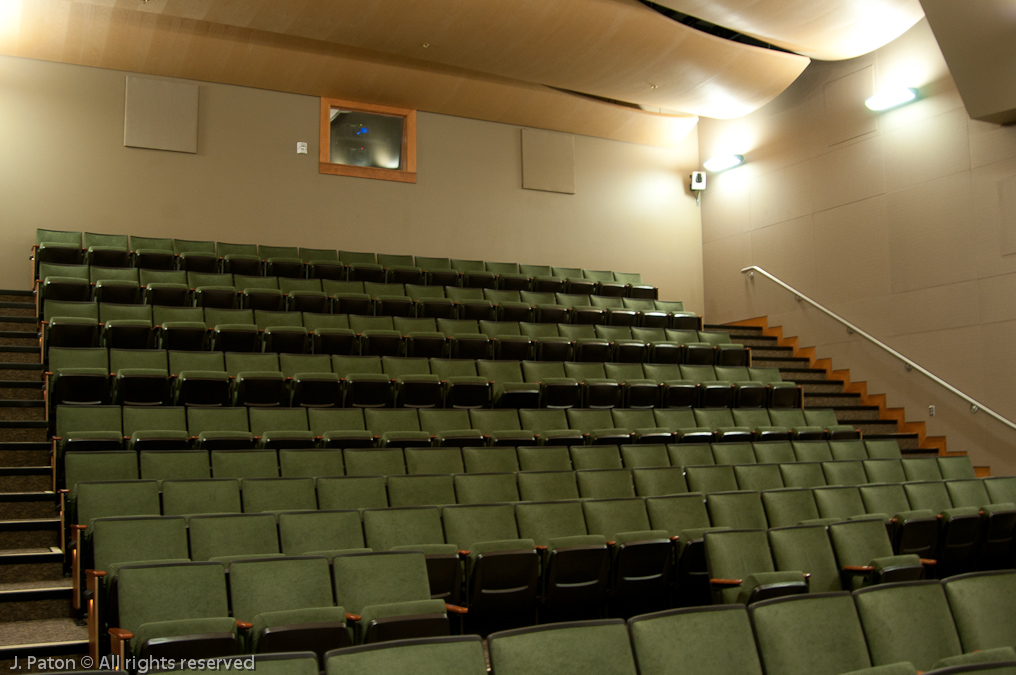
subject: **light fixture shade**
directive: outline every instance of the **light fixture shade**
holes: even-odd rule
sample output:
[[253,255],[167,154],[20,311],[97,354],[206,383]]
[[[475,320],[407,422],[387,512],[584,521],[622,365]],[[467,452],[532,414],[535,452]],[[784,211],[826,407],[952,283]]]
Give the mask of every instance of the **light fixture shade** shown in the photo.
[[739,165],[744,161],[743,155],[723,155],[714,157],[704,162],[703,166],[707,170],[714,173],[721,172]]
[[881,111],[896,107],[913,101],[917,95],[917,90],[913,88],[901,87],[891,89],[887,89],[879,92],[869,98],[865,101],[865,105],[870,109],[874,111]]

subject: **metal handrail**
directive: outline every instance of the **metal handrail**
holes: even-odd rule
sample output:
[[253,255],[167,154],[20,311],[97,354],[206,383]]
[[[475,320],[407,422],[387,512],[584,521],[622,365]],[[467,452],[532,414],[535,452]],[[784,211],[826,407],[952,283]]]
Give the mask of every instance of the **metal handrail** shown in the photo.
[[753,279],[756,271],[779,286],[794,294],[796,300],[806,302],[826,315],[846,327],[849,334],[857,334],[903,362],[908,372],[916,370],[953,394],[970,404],[972,413],[983,412],[1012,429],[1016,431],[1016,423],[989,408],[958,389],[884,343],[833,312],[822,305],[758,266],[749,266],[742,269],[741,273],[747,273],[749,279]]

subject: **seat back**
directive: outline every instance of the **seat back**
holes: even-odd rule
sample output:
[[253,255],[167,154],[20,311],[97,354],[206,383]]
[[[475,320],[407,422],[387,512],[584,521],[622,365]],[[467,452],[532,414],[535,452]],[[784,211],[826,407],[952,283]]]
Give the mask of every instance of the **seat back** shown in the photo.
[[251,624],[261,613],[334,606],[328,560],[323,557],[286,557],[270,559],[237,560],[229,564],[229,581],[231,605],[234,618]]
[[[330,651],[325,655],[326,671],[329,675],[344,673],[414,672],[420,675],[440,675],[444,673],[455,672],[464,675],[483,675],[487,672],[482,639],[476,635],[460,635],[456,636],[411,639],[363,645]],[[264,665],[258,662],[259,670]],[[301,673],[297,675],[314,675]]]
[[[624,622],[619,619],[553,624],[493,633],[488,639],[492,669],[499,675],[558,675],[563,672],[594,672],[600,675],[635,675],[636,668],[631,645]],[[568,664],[564,670],[561,664]]]
[[220,563],[204,562],[184,562],[180,563],[158,563],[125,565],[118,570],[118,601],[119,627],[136,634],[142,625],[161,621],[229,617],[229,611],[225,569]]
[[873,665],[878,666],[904,661],[912,663],[920,672],[930,670],[940,659],[962,654],[962,648],[942,585],[937,579],[900,583],[882,584],[854,591],[854,598],[865,635]]
[[360,514],[354,510],[315,510],[313,511],[280,513],[278,517],[281,549],[286,556],[299,556],[314,552],[360,549],[365,547]]
[[753,604],[749,610],[757,641],[760,656],[767,672],[788,675],[811,675],[817,673],[839,673],[865,669],[871,666],[864,634],[850,594],[840,592],[811,594],[772,599]]
[[191,560],[201,561],[234,556],[271,555],[280,553],[275,515],[265,513],[222,515],[198,515],[190,518]]
[[336,556],[333,561],[333,579],[337,603],[348,612],[359,613],[368,606],[430,599],[430,590],[424,553],[415,551],[389,551],[357,553]]
[[679,664],[682,671],[707,675],[726,675],[732,673],[743,675],[761,675],[763,671],[758,656],[747,609],[742,606],[723,605],[711,607],[697,607],[667,611],[635,617],[628,622],[631,639],[641,675],[667,675],[674,672],[675,664]]

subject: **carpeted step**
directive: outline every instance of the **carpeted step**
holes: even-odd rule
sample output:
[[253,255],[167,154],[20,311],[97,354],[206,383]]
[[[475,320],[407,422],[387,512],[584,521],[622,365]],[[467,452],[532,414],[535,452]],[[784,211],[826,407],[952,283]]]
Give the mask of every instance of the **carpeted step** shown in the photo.
[[34,301],[24,301],[24,298],[15,298],[11,296],[0,294],[0,315],[5,316],[30,317],[37,318],[37,310]]
[[810,359],[803,357],[798,357],[786,356],[782,357],[762,356],[756,356],[754,352],[752,354],[752,365],[755,367],[786,369],[807,369],[810,365]]
[[55,517],[38,519],[4,520],[0,521],[0,550],[59,547],[61,545],[60,538],[60,519]]
[[[757,360],[762,359],[773,359],[777,360],[796,359],[792,347],[782,347],[774,345],[764,345],[762,346],[750,346],[753,366],[758,366]],[[804,358],[804,363],[807,364],[808,360]]]
[[43,492],[52,490],[52,470],[50,466],[26,466],[0,467],[0,493],[16,493]]
[[61,672],[87,670],[93,667],[83,658],[88,655],[87,626],[79,626],[72,618],[59,618],[0,624],[0,672],[11,672],[17,657],[18,675],[42,672]]
[[48,422],[44,420],[4,420],[0,419],[0,437],[8,442],[40,442],[48,440]]
[[40,346],[38,344],[26,346],[16,346],[6,345],[0,346],[0,363],[41,363],[40,354]]
[[890,420],[876,419],[874,420],[844,420],[844,423],[853,425],[856,428],[861,430],[865,438],[880,435],[891,435],[898,432],[898,426],[895,420]]
[[822,381],[808,381],[797,381],[797,384],[801,385],[803,391],[806,396],[810,394],[834,394],[843,393],[843,382],[834,380]]
[[777,338],[768,336],[731,336],[731,341],[735,343],[743,345],[752,349],[752,350],[769,348],[772,349],[779,347]]
[[46,441],[37,442],[0,442],[0,466],[13,467],[36,467],[50,464],[51,448],[51,443]]
[[814,406],[806,405],[806,408],[831,408],[840,422],[851,424],[858,422],[872,422],[879,421],[885,423],[896,424],[891,420],[880,420],[880,409],[876,406],[866,406],[858,404],[859,405]]
[[35,331],[18,331],[0,330],[0,345],[13,346],[38,347],[40,334]]
[[762,328],[753,326],[738,326],[719,324],[704,324],[703,331],[719,331],[726,332],[730,335],[732,339],[736,336],[747,336],[751,337],[758,336],[764,337]]
[[70,618],[73,612],[71,605],[72,591],[70,578],[45,581],[19,582],[0,584],[0,623],[65,618]]
[[27,581],[55,581],[64,579],[63,561],[64,553],[58,548],[19,549],[6,551],[0,551],[0,584]]
[[5,520],[42,519],[55,517],[59,515],[59,502],[58,495],[50,490],[48,485],[46,490],[23,492],[0,492],[0,510]]
[[4,310],[0,308],[0,330],[4,331],[19,332],[29,332],[33,334],[38,334],[39,328],[39,321],[37,317],[33,315],[29,316],[12,316]]
[[0,363],[0,381],[23,381],[42,382],[44,369],[42,363]]
[[34,421],[45,420],[46,414],[44,400],[22,399],[8,399],[0,398],[0,420],[20,421]]
[[30,400],[34,401],[43,399],[43,382],[39,380],[16,379],[18,380],[0,380],[0,400]]
[[804,407],[809,408],[829,408],[846,407],[856,405],[860,405],[860,395],[855,393],[836,392],[818,393],[810,393],[806,391],[804,397]]

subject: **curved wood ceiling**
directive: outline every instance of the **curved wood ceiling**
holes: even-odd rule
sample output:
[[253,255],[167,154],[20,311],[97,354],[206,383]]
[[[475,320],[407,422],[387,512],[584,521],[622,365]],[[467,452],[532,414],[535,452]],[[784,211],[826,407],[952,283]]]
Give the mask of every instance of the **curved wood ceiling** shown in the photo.
[[900,36],[925,15],[918,0],[655,0],[658,4],[792,51],[822,60],[839,60],[853,58],[877,49]]
[[[779,95],[808,66],[808,57],[727,41],[676,22],[633,0],[241,0],[0,0],[11,23],[0,27],[0,54],[383,104],[657,145],[670,145],[684,137],[700,115],[728,119],[752,112]],[[851,1],[809,3],[805,0],[667,0],[676,4],[737,6],[797,7],[776,26],[786,25],[788,33],[839,16],[829,11],[816,18],[809,5],[847,4]],[[893,4],[894,0],[854,0],[867,3]]]

